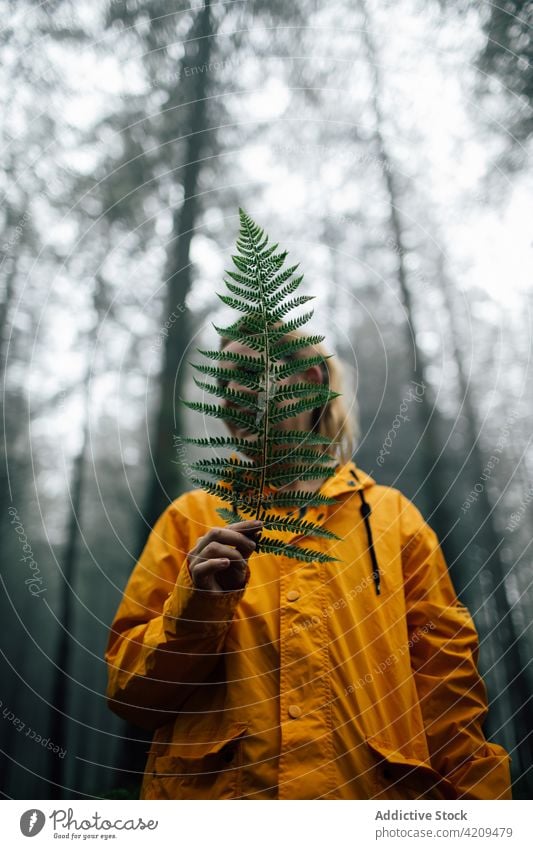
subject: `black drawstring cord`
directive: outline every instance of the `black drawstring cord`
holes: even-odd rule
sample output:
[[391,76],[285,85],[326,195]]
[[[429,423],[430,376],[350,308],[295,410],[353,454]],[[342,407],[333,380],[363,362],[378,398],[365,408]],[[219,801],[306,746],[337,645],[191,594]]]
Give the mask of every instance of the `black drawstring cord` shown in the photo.
[[[374,583],[376,595],[380,595],[380,575],[379,566],[375,551],[372,531],[370,523],[371,508],[364,496],[362,488],[358,492],[361,500],[360,512],[364,521],[367,537],[369,550],[372,566],[372,575]],[[354,471],[353,473],[355,478],[359,480]]]
[[362,501],[360,511],[364,521],[366,530],[371,560],[373,569],[372,574],[374,582],[376,595],[380,595],[380,576],[379,567],[374,547],[373,537],[369,519],[371,512],[371,508],[364,498],[362,490],[358,490]]

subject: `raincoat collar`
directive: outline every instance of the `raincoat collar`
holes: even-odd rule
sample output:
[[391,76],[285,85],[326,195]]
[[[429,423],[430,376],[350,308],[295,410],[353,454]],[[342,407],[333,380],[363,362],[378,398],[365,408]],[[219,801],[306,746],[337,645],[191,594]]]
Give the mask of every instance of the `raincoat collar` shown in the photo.
[[[335,468],[335,474],[325,480],[317,492],[328,497],[335,497],[347,492],[365,489],[375,484],[375,480],[369,475],[357,467],[353,460],[343,464],[339,462]],[[279,487],[273,486],[268,486],[266,491],[274,491]]]
[[[358,491],[369,488],[376,483],[372,477],[356,466],[354,459],[344,464],[339,462],[335,468],[335,474],[324,481],[318,492],[319,493],[329,497],[335,497],[345,492]],[[267,492],[272,492],[277,491],[278,487],[270,485],[265,488]],[[231,452],[230,459],[240,458],[238,452]]]
[[[375,480],[363,470],[357,468],[355,461],[351,460],[345,464],[337,463],[334,474],[325,480],[317,492],[322,495],[334,498],[348,492],[358,492],[360,501],[360,513],[364,523],[368,546],[368,550],[372,565],[372,574],[376,595],[380,595],[381,576],[374,543],[372,527],[370,521],[372,510],[364,495],[364,491],[375,484]],[[274,492],[278,487],[270,485],[265,487],[264,492],[268,494]],[[231,459],[239,458],[237,452],[232,452]]]
[[320,493],[330,497],[334,497],[348,491],[356,491],[368,488],[375,484],[375,480],[369,475],[357,467],[355,461],[352,460],[344,464],[339,464],[334,475],[327,479],[319,490]]

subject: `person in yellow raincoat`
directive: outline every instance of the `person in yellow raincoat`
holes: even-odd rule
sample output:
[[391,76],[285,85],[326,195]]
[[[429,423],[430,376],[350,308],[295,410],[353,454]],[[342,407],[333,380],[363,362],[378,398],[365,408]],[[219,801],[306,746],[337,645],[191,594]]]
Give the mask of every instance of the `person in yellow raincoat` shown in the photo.
[[[254,551],[258,525],[249,522],[226,526],[215,510],[225,502],[199,489],[183,493],[160,516],[134,569],[113,622],[105,655],[109,670],[108,704],[119,716],[153,732],[141,790],[142,799],[511,799],[510,756],[501,746],[485,739],[481,726],[488,710],[486,688],[478,670],[478,635],[468,610],[457,598],[436,535],[413,504],[397,489],[379,485],[352,460],[353,428],[340,395],[321,409],[287,419],[283,428],[323,432],[335,440],[334,474],[324,480],[296,481],[282,489],[309,489],[337,499],[333,506],[301,508],[301,514],[335,532],[341,540],[313,537],[313,547],[339,558],[337,562],[310,563]],[[340,392],[341,376],[334,357],[288,380],[329,381],[330,388]],[[240,343],[222,340],[221,347],[250,354]],[[288,533],[278,535],[289,543],[299,539]],[[230,432],[246,435],[230,425]]]

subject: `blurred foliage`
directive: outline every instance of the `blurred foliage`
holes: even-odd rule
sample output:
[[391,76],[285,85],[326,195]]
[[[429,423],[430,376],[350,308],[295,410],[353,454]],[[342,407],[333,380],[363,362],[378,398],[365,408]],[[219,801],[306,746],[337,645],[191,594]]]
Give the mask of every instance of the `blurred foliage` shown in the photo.
[[533,3],[528,0],[521,2],[514,0],[507,0],[503,5],[487,4],[488,16],[483,25],[486,42],[477,59],[477,64],[481,73],[499,81],[506,96],[506,101],[509,107],[504,119],[509,147],[503,159],[506,166],[515,170],[524,165],[527,154],[524,146],[533,132]]

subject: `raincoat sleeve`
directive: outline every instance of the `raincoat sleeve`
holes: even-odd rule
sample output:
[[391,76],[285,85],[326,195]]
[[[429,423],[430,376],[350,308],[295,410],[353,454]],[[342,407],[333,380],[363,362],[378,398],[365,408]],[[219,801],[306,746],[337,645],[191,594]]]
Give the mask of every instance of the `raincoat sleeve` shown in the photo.
[[131,575],[112,625],[105,654],[108,671],[107,699],[109,707],[120,716],[139,726],[152,730],[174,718],[186,698],[212,671],[223,649],[226,635],[234,615],[235,608],[245,590],[250,574],[248,567],[244,588],[235,591],[211,592],[194,588],[188,566],[189,535],[185,524],[187,520],[179,508],[180,498],[168,507],[155,524],[140,558]]
[[423,718],[432,766],[454,785],[459,799],[511,799],[510,758],[504,747],[486,740],[481,726],[488,711],[486,687],[477,669],[479,646],[478,635],[469,611],[457,598],[436,534],[425,522],[417,508],[401,495],[402,555],[411,663]]

